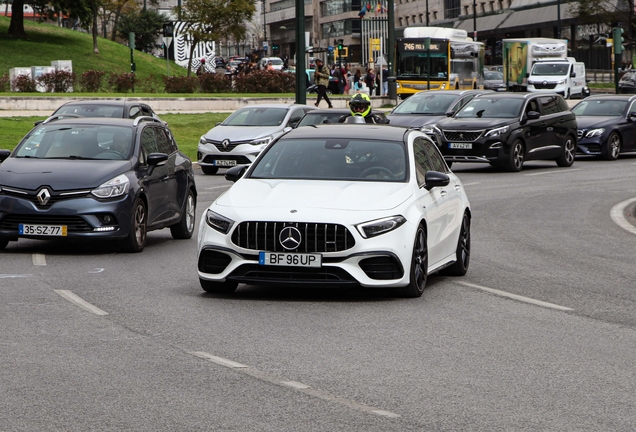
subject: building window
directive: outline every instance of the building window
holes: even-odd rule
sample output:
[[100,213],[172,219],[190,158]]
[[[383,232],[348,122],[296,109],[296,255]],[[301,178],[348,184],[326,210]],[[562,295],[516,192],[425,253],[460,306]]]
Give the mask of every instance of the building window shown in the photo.
[[465,12],[464,15],[468,15],[470,14],[469,10],[470,6],[466,5],[463,7],[465,8]]
[[490,1],[490,10],[491,12],[495,10],[494,7],[494,1]]
[[420,23],[424,23],[425,21],[423,19],[423,14],[419,14],[419,21]]
[[451,19],[459,17],[461,12],[461,0],[444,0],[444,19]]
[[403,19],[401,18],[399,18],[399,24],[401,28],[404,24],[403,23]]
[[409,16],[405,17],[405,21],[407,26],[411,25],[410,24],[409,21],[409,17],[407,17]]
[[433,20],[437,20],[437,11],[433,11]]

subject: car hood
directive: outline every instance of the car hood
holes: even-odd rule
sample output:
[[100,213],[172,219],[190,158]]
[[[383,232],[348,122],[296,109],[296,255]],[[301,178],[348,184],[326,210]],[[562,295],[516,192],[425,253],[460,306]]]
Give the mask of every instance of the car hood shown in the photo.
[[613,125],[621,121],[624,121],[624,118],[615,116],[581,116],[577,115],[576,117],[578,129],[585,129],[598,128],[610,125]]
[[130,169],[131,161],[83,160],[53,159],[7,158],[0,166],[0,185],[22,189],[34,190],[45,184],[56,190],[66,190],[94,188],[124,172]]
[[406,183],[361,182],[339,181],[285,180],[241,179],[216,201],[216,205],[237,208],[252,209],[278,209],[282,208],[291,210],[312,209],[323,209],[357,211],[371,211],[394,209],[408,199],[413,193],[410,185]]
[[484,118],[480,119],[476,118],[446,118],[437,123],[437,128],[459,130],[477,130],[494,128],[512,124],[519,119]]
[[282,132],[283,126],[279,125],[280,126],[228,126],[218,125],[205,134],[205,138],[209,140],[220,141],[227,139],[231,142],[242,141],[248,141],[265,137],[271,135],[281,134]]
[[390,124],[393,125],[409,127],[419,127],[430,124],[435,124],[441,120],[447,118],[446,115],[433,115],[411,114],[390,114],[386,116],[390,120]]

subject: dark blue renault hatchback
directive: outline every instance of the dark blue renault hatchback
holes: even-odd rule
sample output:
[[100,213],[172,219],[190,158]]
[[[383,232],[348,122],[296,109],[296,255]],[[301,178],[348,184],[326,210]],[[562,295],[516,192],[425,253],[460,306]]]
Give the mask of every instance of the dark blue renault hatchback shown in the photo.
[[0,249],[21,238],[46,239],[111,239],[121,241],[123,248],[130,252],[141,252],[145,246],[148,231],[169,227],[174,239],[189,239],[194,232],[196,199],[197,194],[191,160],[179,150],[169,128],[160,120],[150,117],[140,117],[131,119],[51,117],[31,130],[13,151],[0,151]]

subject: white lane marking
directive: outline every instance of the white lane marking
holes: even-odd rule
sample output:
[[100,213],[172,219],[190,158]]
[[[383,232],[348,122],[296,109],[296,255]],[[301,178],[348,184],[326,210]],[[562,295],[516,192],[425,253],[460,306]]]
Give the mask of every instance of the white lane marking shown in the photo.
[[38,266],[46,266],[46,259],[44,254],[37,254],[37,253],[32,255],[32,259],[33,265]]
[[636,198],[633,198],[622,202],[614,206],[610,211],[610,215],[612,219],[618,226],[631,233],[636,235],[636,228],[632,224],[627,221],[623,214],[626,207],[632,203],[636,202]]
[[0,279],[7,278],[21,278],[34,276],[31,274],[0,274]]
[[204,188],[207,190],[224,189],[230,188],[232,186],[230,185],[226,185],[224,186],[220,186],[210,187]]
[[548,308],[564,311],[573,311],[574,309],[550,303],[514,294],[490,288],[485,287],[478,285],[466,282],[456,281],[458,284],[482,290],[493,294],[531,304]]
[[479,182],[472,182],[474,183],[470,183],[462,184],[466,187],[467,186],[479,185],[481,183]]
[[95,268],[95,269],[88,272],[90,274],[95,274],[103,272],[105,270],[102,268]]
[[102,316],[108,315],[108,313],[89,303],[84,300],[72,292],[68,290],[53,290],[58,294],[72,303],[92,313],[97,315]]
[[217,364],[235,369],[236,371],[253,377],[262,381],[268,382],[275,385],[286,387],[329,402],[335,402],[353,409],[381,416],[392,418],[400,418],[398,414],[389,411],[383,410],[361,403],[356,402],[324,391],[313,388],[305,384],[295,381],[289,380],[263,372],[255,368],[204,352],[192,352],[186,351],[187,353],[213,362]]
[[189,352],[191,354],[204,359],[209,360],[213,362],[222,366],[233,368],[246,368],[249,366],[235,362],[231,360],[220,357],[204,352]]
[[550,174],[556,174],[567,173],[576,171],[580,171],[582,169],[568,169],[566,170],[558,170],[541,172],[528,174],[525,174],[525,176],[536,176]]
[[306,389],[311,387],[307,385],[299,382],[293,381],[281,381],[281,384],[294,388],[299,389]]

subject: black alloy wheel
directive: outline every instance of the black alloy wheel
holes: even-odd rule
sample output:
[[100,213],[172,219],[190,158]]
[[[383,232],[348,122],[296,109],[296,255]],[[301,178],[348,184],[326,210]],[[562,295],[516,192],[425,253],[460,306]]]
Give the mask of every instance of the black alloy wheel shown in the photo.
[[126,251],[135,253],[140,252],[144,249],[147,237],[147,211],[145,203],[141,198],[137,198],[134,203],[131,223],[128,235],[123,244],[124,248]]
[[524,161],[524,148],[523,144],[520,139],[515,140],[510,149],[506,166],[506,170],[512,172],[518,172],[522,169]]
[[203,290],[209,293],[216,294],[229,293],[233,293],[237,289],[238,283],[230,281],[220,282],[216,282],[205,280],[200,278],[200,283]]
[[563,146],[562,155],[555,161],[559,167],[569,167],[573,165],[575,157],[576,148],[576,144],[575,140],[572,136],[568,135],[565,140]]
[[620,135],[616,132],[612,132],[608,138],[607,143],[602,147],[601,152],[601,158],[605,160],[616,160],[619,156],[622,144]]
[[209,175],[213,175],[217,173],[218,171],[218,167],[202,166],[200,166],[201,169],[204,174]]
[[184,208],[179,222],[171,226],[170,225],[171,234],[174,239],[190,239],[194,233],[195,221],[196,201],[192,190],[189,190],[184,204]]
[[409,283],[406,287],[401,288],[399,292],[402,297],[409,298],[413,298],[420,297],[423,293],[427,282],[428,260],[427,238],[423,227],[420,224],[415,236],[412,256],[412,260],[409,275]]
[[457,259],[454,264],[440,271],[440,274],[451,276],[464,276],[467,272],[470,261],[470,218],[467,212],[465,212],[463,218],[457,245],[456,254]]

